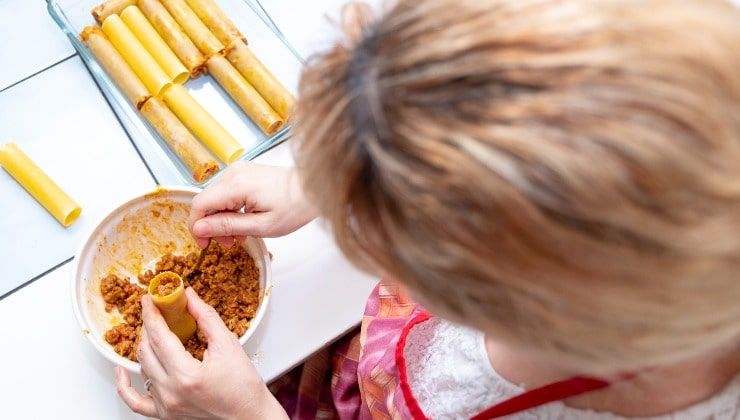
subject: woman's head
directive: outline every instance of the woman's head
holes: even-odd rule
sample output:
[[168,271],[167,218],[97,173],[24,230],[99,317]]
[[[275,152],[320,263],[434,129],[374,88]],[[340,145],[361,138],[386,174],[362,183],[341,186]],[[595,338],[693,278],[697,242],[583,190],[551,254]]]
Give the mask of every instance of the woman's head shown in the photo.
[[[297,163],[309,196],[329,223],[340,247],[355,264],[400,279],[435,313],[465,322],[498,337],[589,367],[624,369],[671,361],[740,340],[740,131],[740,12],[722,1],[663,0],[646,3],[640,0],[569,1],[563,0],[401,0],[391,10],[309,64],[301,82],[298,116]],[[364,20],[362,9],[352,9],[358,21]]]

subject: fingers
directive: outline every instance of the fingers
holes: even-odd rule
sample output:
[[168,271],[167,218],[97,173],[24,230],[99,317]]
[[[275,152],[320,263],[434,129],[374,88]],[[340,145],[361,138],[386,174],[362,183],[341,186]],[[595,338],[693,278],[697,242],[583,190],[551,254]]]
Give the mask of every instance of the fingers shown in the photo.
[[130,377],[127,371],[121,367],[116,367],[115,370],[116,384],[118,395],[131,410],[146,417],[157,417],[157,412],[155,404],[153,400],[150,396],[143,396],[135,389],[131,385]]
[[200,330],[207,337],[209,351],[216,351],[223,346],[232,345],[235,339],[235,335],[228,329],[214,308],[204,302],[191,287],[185,291],[188,298],[188,310],[195,320]]
[[162,381],[168,376],[163,366],[152,349],[145,330],[144,328],[137,350],[137,358],[141,366],[142,373],[154,381]]
[[208,215],[193,223],[192,232],[195,237],[220,237],[251,236],[262,237],[269,226],[270,222],[268,213],[221,212],[216,214]]
[[142,297],[142,317],[148,342],[154,355],[168,373],[185,370],[192,368],[195,360],[185,349],[180,341],[174,333],[172,333],[158,310],[154,305],[150,296],[146,295]]
[[201,192],[193,198],[189,218],[189,227],[192,229],[195,222],[208,215],[223,211],[237,211],[245,206],[244,193],[241,188],[235,187],[225,174],[218,181]]

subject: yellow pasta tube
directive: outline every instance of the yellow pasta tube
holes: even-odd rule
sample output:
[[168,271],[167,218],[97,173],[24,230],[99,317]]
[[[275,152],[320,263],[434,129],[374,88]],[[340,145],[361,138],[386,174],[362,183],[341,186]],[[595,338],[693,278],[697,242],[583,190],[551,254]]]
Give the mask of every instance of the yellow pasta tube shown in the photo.
[[232,43],[227,51],[226,57],[244,77],[265,99],[280,116],[286,121],[288,120],[295,102],[295,98],[259,60],[242,40],[237,40]]
[[202,53],[207,57],[220,52],[224,49],[224,46],[185,2],[184,0],[161,0],[161,2]]
[[191,172],[194,180],[199,183],[208,179],[218,171],[219,165],[211,156],[202,144],[198,142],[195,138],[182,123],[170,110],[167,105],[156,97],[152,97],[144,103],[140,111],[148,121],[162,137]]
[[120,17],[126,25],[165,72],[171,81],[182,84],[188,79],[189,73],[188,71],[146,18],[138,7],[134,5],[126,8],[120,13]]
[[234,137],[227,131],[190,95],[184,87],[174,84],[163,91],[163,100],[178,117],[219,159],[228,164],[232,163],[244,153],[244,149]]
[[149,96],[148,90],[100,29],[94,26],[86,26],[80,34],[81,39],[86,45],[98,62],[122,91],[132,104],[140,108]]
[[205,60],[204,56],[165,8],[158,0],[139,0],[138,6],[143,13],[155,29],[190,72],[191,77],[196,77],[203,71]]
[[0,165],[48,211],[57,221],[66,228],[75,222],[81,213],[81,207],[68,195],[24,153],[13,143],[6,143],[0,147]]
[[153,277],[148,286],[148,292],[154,304],[158,308],[170,330],[184,343],[196,332],[197,325],[194,319],[187,310],[187,298],[184,292],[184,285],[180,275],[170,271],[165,271]]
[[91,12],[96,21],[100,24],[109,16],[113,14],[118,14],[125,8],[131,5],[136,4],[136,0],[108,0],[94,8]]
[[138,40],[131,31],[124,23],[118,15],[110,15],[104,21],[102,27],[104,32],[121,55],[131,67],[147,88],[151,94],[157,96],[171,82],[164,71]]
[[283,124],[283,120],[270,106],[265,100],[242,76],[231,64],[227,59],[220,55],[213,55],[207,62],[208,71],[239,105],[242,109],[265,133],[269,135],[273,134],[281,128]]
[[224,13],[218,5],[212,0],[185,0],[190,7],[201,20],[212,32],[219,40],[222,44],[227,46],[237,39],[246,40],[244,36]]

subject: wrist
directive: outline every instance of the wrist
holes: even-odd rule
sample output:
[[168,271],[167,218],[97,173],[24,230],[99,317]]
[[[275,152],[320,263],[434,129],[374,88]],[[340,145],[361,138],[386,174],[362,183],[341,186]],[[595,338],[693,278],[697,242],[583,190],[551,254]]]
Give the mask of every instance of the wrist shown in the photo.
[[265,384],[258,393],[254,395],[254,399],[249,403],[243,405],[234,418],[239,420],[256,419],[254,418],[274,420],[275,419],[290,419],[286,412],[269,390]]
[[291,191],[290,193],[294,200],[296,207],[299,211],[303,224],[306,224],[318,217],[318,211],[312,204],[305,195],[300,177],[296,169],[292,169],[290,177],[290,187]]

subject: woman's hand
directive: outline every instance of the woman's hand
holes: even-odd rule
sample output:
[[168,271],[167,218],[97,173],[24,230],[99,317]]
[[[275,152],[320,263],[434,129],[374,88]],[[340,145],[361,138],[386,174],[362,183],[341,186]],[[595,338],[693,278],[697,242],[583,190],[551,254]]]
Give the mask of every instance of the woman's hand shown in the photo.
[[213,238],[226,247],[232,245],[234,240],[245,236],[266,237],[277,237],[293,232],[317,216],[305,199],[297,176],[294,169],[261,165],[241,161],[231,165],[220,178],[199,194],[193,198],[189,222],[191,231],[199,246],[203,248],[208,244],[209,238]]
[[151,382],[150,395],[142,396],[132,386],[127,370],[116,367],[116,380],[118,393],[125,403],[135,412],[145,416],[167,419],[174,418],[222,418],[226,419],[247,418],[287,418],[286,413],[271,394],[240,345],[235,334],[228,330],[215,310],[201,300],[190,287],[186,292],[188,299],[188,308],[208,342],[208,347],[201,362],[192,357],[185,349],[179,340],[170,330],[149,296],[142,297],[142,308],[144,334],[138,347],[137,356],[144,374]]

